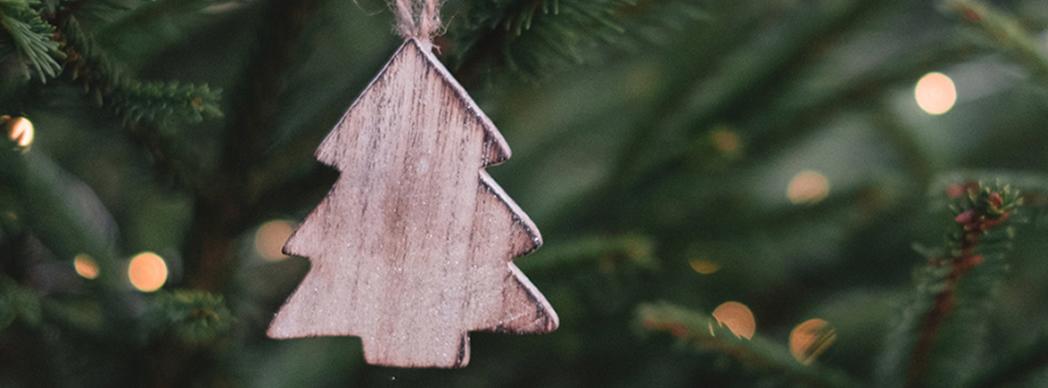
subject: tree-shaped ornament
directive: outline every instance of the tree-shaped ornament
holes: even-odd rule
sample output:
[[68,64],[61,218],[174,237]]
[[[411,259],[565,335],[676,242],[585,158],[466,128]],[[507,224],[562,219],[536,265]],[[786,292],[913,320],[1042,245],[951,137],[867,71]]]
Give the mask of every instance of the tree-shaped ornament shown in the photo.
[[316,158],[342,172],[331,190],[286,243],[284,253],[310,258],[311,267],[301,284],[277,314],[268,331],[270,338],[359,335],[367,363],[403,367],[463,367],[469,362],[469,331],[491,331],[517,333],[546,333],[558,328],[558,317],[544,297],[511,261],[540,247],[542,236],[529,218],[483,169],[509,159],[510,149],[497,129],[432,53],[428,32],[416,22],[425,17],[415,8],[406,40],[318,148]]

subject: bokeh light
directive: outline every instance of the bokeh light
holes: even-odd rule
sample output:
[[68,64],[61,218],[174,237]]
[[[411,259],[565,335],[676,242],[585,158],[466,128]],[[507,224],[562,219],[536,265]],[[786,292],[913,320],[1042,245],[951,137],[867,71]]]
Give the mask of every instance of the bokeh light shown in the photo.
[[830,192],[830,183],[826,176],[819,172],[810,170],[804,170],[795,175],[788,184],[787,191],[787,197],[790,202],[794,204],[814,204],[819,202],[826,198]]
[[697,273],[704,275],[710,275],[718,272],[721,268],[720,264],[716,262],[704,259],[699,259],[697,258],[689,260],[689,266]]
[[261,225],[256,231],[254,243],[255,249],[261,258],[267,261],[279,261],[289,257],[282,252],[282,248],[290,237],[294,230],[294,226],[291,222],[284,220],[272,220]]
[[7,135],[10,140],[15,142],[20,147],[27,150],[33,143],[35,136],[35,128],[31,121],[24,117],[1,116],[0,121],[4,122],[7,128]]
[[143,252],[133,257],[129,263],[128,272],[129,279],[133,287],[142,292],[153,292],[159,289],[165,284],[168,277],[168,269],[164,260],[158,254],[151,252]]
[[738,134],[730,129],[726,128],[719,128],[709,132],[710,139],[715,148],[723,154],[728,155],[735,155],[740,151],[742,142]]
[[75,272],[80,276],[86,279],[96,279],[99,274],[99,267],[93,258],[86,254],[81,253],[74,257],[73,265]]
[[942,73],[936,72],[932,72],[927,74],[920,78],[915,87],[914,94],[917,104],[922,110],[931,115],[941,115],[947,113],[955,105],[957,98],[957,91],[953,80],[949,77]]
[[791,332],[789,338],[789,345],[790,351],[794,358],[799,362],[806,365],[810,365],[816,358],[830,348],[831,345],[836,341],[837,335],[835,330],[829,323],[822,319],[814,318],[803,322],[795,327]]
[[740,338],[751,339],[755,333],[756,329],[756,325],[755,318],[751,310],[744,304],[734,301],[728,301],[715,308],[712,315],[721,327],[727,327],[736,337]]

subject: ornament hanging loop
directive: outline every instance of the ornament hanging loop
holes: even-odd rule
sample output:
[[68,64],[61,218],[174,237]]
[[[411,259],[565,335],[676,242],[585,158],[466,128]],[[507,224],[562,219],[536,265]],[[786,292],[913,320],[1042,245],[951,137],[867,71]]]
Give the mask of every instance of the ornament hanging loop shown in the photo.
[[400,34],[406,39],[416,39],[422,42],[429,43],[434,35],[435,36],[441,27],[440,8],[442,0],[392,0],[397,23],[397,28]]

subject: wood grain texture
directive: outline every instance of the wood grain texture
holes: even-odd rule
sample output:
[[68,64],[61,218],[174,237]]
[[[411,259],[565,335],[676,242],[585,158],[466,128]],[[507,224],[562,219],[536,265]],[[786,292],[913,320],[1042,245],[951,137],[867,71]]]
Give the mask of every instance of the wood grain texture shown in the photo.
[[403,367],[463,367],[469,362],[469,331],[495,331],[517,333],[545,333],[556,329],[560,321],[550,304],[510,260],[539,248],[543,240],[534,224],[483,169],[509,159],[510,150],[500,133],[430,51],[429,44],[409,38],[356,101],[317,150],[317,159],[342,171],[339,180],[284,246],[285,253],[309,258],[312,266],[302,283],[277,314],[268,332],[271,338],[359,335],[367,363]]

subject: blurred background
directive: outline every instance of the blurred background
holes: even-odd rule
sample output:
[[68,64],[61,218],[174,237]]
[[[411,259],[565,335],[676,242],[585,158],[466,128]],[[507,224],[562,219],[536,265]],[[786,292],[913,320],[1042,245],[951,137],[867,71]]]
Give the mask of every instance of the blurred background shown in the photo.
[[[609,387],[889,386],[908,370],[891,361],[914,346],[888,334],[907,322],[906,305],[941,283],[914,283],[913,270],[947,251],[957,223],[946,202],[978,181],[1013,185],[1033,199],[1048,183],[1048,2],[1042,0],[975,1],[859,0],[449,0],[443,10],[446,34],[436,39],[441,58],[505,135],[515,157],[488,171],[538,224],[547,245],[516,262],[559,312],[562,327],[548,336],[472,333],[472,364],[461,370],[392,369],[364,365],[359,340],[351,337],[274,341],[264,337],[270,318],[310,268],[307,260],[279,253],[286,238],[335,181],[338,173],[317,163],[311,153],[400,43],[387,4],[380,0],[44,0],[0,0],[0,110],[5,137],[0,167],[0,386],[342,387],[346,386]],[[960,357],[929,364],[962,380],[929,380],[909,386],[1048,386],[1046,237],[1034,210],[1002,238],[1010,250],[980,289],[995,291],[956,302],[981,313],[955,316],[964,335],[939,338],[971,345]]]

